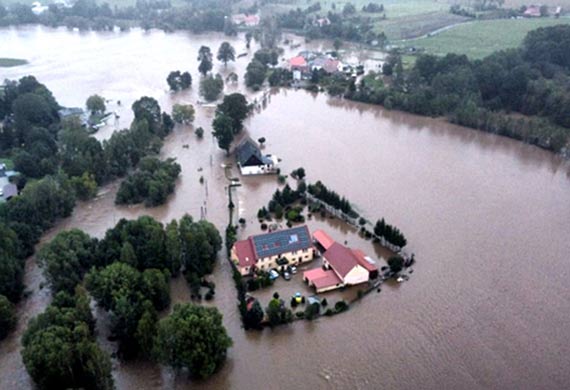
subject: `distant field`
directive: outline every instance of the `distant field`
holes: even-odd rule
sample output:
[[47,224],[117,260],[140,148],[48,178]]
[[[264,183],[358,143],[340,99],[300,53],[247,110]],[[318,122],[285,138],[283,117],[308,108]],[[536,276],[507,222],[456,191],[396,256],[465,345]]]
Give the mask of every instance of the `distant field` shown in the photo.
[[412,15],[376,22],[375,30],[379,32],[383,31],[390,41],[406,39],[417,38],[439,29],[455,24],[464,22],[469,19],[446,12],[441,11],[422,14]]
[[562,18],[558,19],[508,19],[471,22],[460,25],[430,37],[407,41],[401,45],[408,47],[424,48],[427,53],[439,55],[451,53],[465,54],[474,59],[482,58],[498,50],[518,47],[528,32],[537,28],[563,24],[570,24],[570,18]]
[[10,58],[0,58],[0,67],[13,67],[28,64],[27,60]]

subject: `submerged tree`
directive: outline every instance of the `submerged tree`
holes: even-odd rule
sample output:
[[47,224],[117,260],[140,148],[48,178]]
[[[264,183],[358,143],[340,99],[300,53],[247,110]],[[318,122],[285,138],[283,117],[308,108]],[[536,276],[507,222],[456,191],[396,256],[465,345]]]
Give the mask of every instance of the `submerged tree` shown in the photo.
[[175,305],[173,313],[159,322],[155,345],[157,358],[163,363],[169,365],[178,370],[187,369],[191,376],[204,379],[209,377],[221,367],[226,359],[228,348],[233,344],[222,323],[222,316],[216,308],[208,308],[189,304]]
[[224,66],[227,67],[227,63],[230,61],[235,61],[235,49],[227,42],[222,42],[222,43],[218,51],[217,58],[219,60],[224,63]]

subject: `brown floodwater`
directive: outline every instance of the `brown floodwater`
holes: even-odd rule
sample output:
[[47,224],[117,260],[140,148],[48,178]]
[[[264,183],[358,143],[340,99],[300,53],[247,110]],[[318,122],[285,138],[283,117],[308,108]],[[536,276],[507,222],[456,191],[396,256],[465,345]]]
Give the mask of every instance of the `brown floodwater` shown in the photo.
[[[403,230],[418,261],[408,283],[384,286],[381,294],[372,293],[345,314],[260,332],[244,332],[241,328],[229,265],[222,257],[212,277],[217,286],[213,303],[224,313],[224,323],[234,341],[225,367],[208,381],[195,383],[148,362],[114,363],[114,375],[118,389],[183,389],[199,385],[206,388],[242,388],[481,389],[561,389],[570,384],[570,329],[570,264],[570,166],[546,151],[503,138],[455,126],[440,121],[293,90],[267,92],[266,102],[246,123],[246,135],[267,138],[265,150],[282,158],[283,173],[303,165],[311,182],[319,179],[351,200],[361,213],[374,220],[382,216]],[[197,103],[197,51],[202,44],[216,49],[225,38],[221,35],[166,34],[162,32],[83,33],[37,27],[0,30],[2,56],[29,59],[30,65],[0,70],[0,78],[17,78],[31,73],[48,86],[62,105],[80,106],[90,94],[98,93],[113,101],[108,104],[122,117],[95,135],[102,140],[131,121],[129,106],[142,95],[154,96],[167,111],[176,102]],[[222,230],[227,223],[227,182],[222,164],[232,162],[216,145],[209,132],[214,109],[197,105],[196,125],[206,128],[204,140],[197,140],[190,127],[179,127],[166,141],[161,155],[176,157],[183,170],[174,194],[162,208],[116,207],[113,202],[118,182],[102,188],[96,200],[78,204],[72,216],[47,233],[44,242],[61,230],[77,227],[99,238],[120,219],[148,214],[164,222],[188,213],[199,219],[202,213]],[[0,344],[0,389],[25,389],[33,386],[21,362],[19,340],[26,322],[49,304],[49,291],[40,288],[43,278],[33,259],[27,263],[26,282],[31,295],[19,305],[20,321],[17,331]],[[241,237],[260,232],[255,216],[278,186],[275,176],[242,178],[242,186],[235,191],[238,214],[248,222],[240,231]],[[315,218],[309,221],[310,228],[325,228],[336,239],[362,249],[379,260],[387,255],[337,221]],[[195,86],[189,91],[175,95],[168,92],[165,80],[169,70],[191,70]],[[248,60],[246,56],[226,68],[216,64],[224,74],[234,71],[241,77],[239,85],[226,87],[226,92],[245,91],[241,81]],[[173,301],[189,301],[188,291],[182,279],[172,282]],[[108,331],[104,314],[98,322],[99,341],[110,352],[114,346],[105,340]],[[274,291],[289,291],[296,287],[280,279],[272,289],[260,293],[264,300]],[[238,53],[245,52],[244,38],[229,38]],[[346,55],[365,60],[374,54],[354,50]],[[247,95],[260,101],[265,91]],[[331,48],[324,41],[309,46]]]

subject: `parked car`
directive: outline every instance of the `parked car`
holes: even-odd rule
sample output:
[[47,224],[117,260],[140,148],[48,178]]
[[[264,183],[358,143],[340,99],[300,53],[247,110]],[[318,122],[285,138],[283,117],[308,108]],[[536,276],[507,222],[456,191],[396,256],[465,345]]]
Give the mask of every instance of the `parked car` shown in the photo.
[[270,280],[274,280],[278,278],[279,277],[279,273],[274,269],[273,269],[269,271],[269,278]]
[[289,272],[285,271],[283,274],[283,278],[288,281],[291,279],[291,274]]
[[291,266],[291,274],[296,274],[297,272],[297,267],[295,266]]

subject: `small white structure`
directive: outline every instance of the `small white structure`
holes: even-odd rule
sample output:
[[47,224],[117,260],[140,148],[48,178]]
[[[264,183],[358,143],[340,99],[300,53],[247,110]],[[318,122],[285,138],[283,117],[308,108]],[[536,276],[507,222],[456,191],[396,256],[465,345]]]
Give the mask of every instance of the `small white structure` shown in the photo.
[[43,6],[40,2],[36,1],[37,2],[33,2],[32,5],[31,9],[32,11],[35,15],[39,15],[48,10],[49,7],[47,6]]
[[242,175],[253,175],[277,173],[278,159],[275,155],[263,155],[257,144],[249,138],[245,138],[235,149],[236,154],[237,164],[239,167]]

